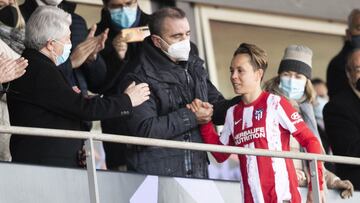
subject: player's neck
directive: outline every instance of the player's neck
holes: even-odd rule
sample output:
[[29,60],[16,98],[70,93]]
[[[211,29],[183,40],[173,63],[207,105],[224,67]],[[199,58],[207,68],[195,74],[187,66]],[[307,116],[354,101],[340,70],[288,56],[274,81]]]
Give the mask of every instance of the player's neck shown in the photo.
[[258,88],[257,88],[253,91],[249,93],[245,94],[242,95],[242,100],[245,104],[249,104],[253,102],[261,95],[262,91],[261,87],[260,87]]

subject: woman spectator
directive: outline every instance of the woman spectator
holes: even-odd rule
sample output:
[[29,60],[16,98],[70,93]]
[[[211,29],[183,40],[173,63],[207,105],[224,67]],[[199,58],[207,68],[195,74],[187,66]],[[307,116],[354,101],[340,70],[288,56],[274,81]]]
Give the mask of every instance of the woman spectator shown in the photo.
[[[311,83],[312,63],[312,50],[305,46],[297,45],[290,45],[285,50],[284,56],[279,66],[278,75],[265,83],[265,90],[281,96],[285,96],[290,102],[294,108],[298,110],[307,125],[318,139],[321,142],[313,107],[316,102],[316,92]],[[341,198],[349,198],[353,192],[353,187],[350,181],[346,180],[341,180],[334,174],[327,170],[326,169],[324,174],[325,178],[326,186],[331,189],[336,189],[341,190]],[[301,186],[306,186],[309,175],[304,173],[304,168],[307,165],[300,161],[294,161],[296,164],[296,168],[299,182]],[[291,141],[291,146],[296,151],[300,151],[300,146],[295,142]]]

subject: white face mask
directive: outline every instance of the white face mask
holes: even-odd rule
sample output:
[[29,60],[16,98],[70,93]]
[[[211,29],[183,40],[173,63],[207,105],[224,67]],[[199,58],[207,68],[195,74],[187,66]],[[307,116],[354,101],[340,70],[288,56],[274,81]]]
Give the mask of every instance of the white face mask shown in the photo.
[[63,0],[36,0],[37,4],[41,6],[44,5],[54,6],[58,6]]
[[[190,41],[189,39],[185,39],[185,40],[169,45],[168,50],[166,51],[164,51],[168,56],[176,60],[177,61],[186,61],[188,60],[191,47],[190,45]],[[161,38],[161,40],[168,44],[166,41]]]

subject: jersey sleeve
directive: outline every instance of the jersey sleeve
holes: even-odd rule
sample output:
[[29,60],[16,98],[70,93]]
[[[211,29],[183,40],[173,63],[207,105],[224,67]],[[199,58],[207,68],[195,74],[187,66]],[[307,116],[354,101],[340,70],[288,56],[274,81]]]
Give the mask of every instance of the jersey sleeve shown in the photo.
[[[292,135],[307,152],[320,154],[322,153],[322,149],[321,145],[319,141],[310,129],[309,129],[301,116],[283,96],[280,100],[278,112],[279,112],[280,122],[283,128],[287,129]],[[320,189],[322,190],[323,180],[323,169],[322,162],[318,160],[318,162],[319,184]],[[309,187],[311,190],[311,183]]]
[[307,128],[305,123],[299,112],[297,112],[289,102],[283,97],[281,97],[279,102],[278,111],[280,125],[285,129],[290,130],[288,131],[292,134],[299,132],[305,128]]
[[[207,123],[200,126],[200,132],[204,142],[208,144],[225,145],[234,145],[234,143],[232,139],[233,129],[233,125],[231,125],[231,121],[233,124],[233,117],[232,119],[233,111],[231,107],[227,112],[227,113],[224,126],[220,136],[216,132],[212,122]],[[215,152],[211,152],[214,157],[217,161],[217,162],[221,163],[228,159],[229,155],[231,154]]]

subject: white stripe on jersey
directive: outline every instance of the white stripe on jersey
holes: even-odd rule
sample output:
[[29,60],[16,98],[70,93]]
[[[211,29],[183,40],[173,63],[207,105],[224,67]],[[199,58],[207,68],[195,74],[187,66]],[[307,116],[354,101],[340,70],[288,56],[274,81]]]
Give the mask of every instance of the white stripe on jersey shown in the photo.
[[[264,198],[261,186],[261,183],[259,175],[259,171],[257,161],[257,156],[251,155],[245,155],[246,157],[247,166],[248,182],[253,199],[253,202],[258,203],[264,203]],[[254,149],[255,149],[255,145],[253,141],[252,143],[246,144],[244,146],[245,148]]]
[[240,189],[241,197],[242,195],[241,202],[239,203],[245,203],[244,187],[244,186],[242,174],[241,167],[239,167],[240,173],[240,181],[239,179],[240,185]]
[[[234,133],[234,126],[240,124],[241,122],[242,124],[241,119],[237,121],[234,121],[234,110],[236,105],[234,105],[227,110],[224,126],[221,133],[219,138],[220,142],[224,145],[229,145],[229,140],[231,135],[232,136]],[[239,166],[240,174],[240,192],[242,196],[241,201],[240,203],[244,203],[245,201],[243,180],[242,177],[241,169]]]
[[290,133],[294,133],[297,129],[295,125],[292,122],[287,115],[285,111],[281,105],[278,105],[278,110],[279,120],[282,127],[290,131]]
[[224,126],[220,134],[219,141],[224,145],[229,145],[229,139],[234,133],[234,109],[236,105],[234,105],[227,110]]
[[243,110],[243,115],[242,130],[246,129],[244,128],[249,128],[253,126],[253,121],[252,123],[253,115],[254,106],[249,106],[251,107],[245,107]]
[[[267,100],[266,127],[266,133],[267,137],[268,149],[271,150],[282,151],[281,133],[279,127],[277,111],[277,107],[283,110],[280,104],[280,97],[270,94]],[[272,158],[272,166],[274,171],[275,179],[275,188],[278,200],[278,202],[282,202],[285,200],[291,200],[290,186],[288,174],[286,166],[285,159],[281,158]]]

